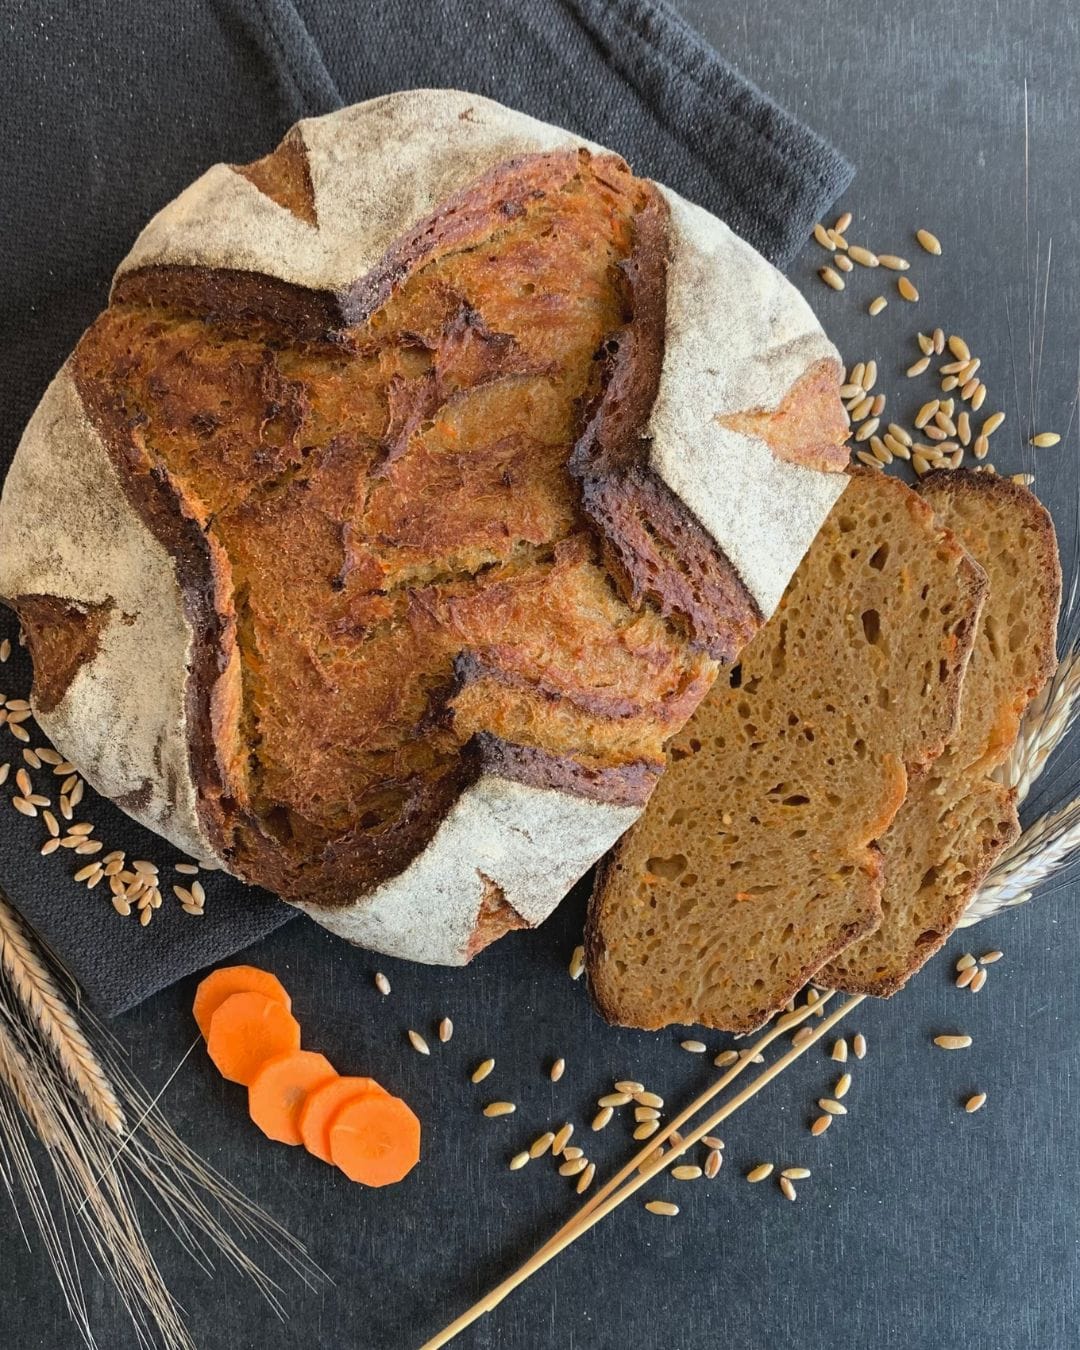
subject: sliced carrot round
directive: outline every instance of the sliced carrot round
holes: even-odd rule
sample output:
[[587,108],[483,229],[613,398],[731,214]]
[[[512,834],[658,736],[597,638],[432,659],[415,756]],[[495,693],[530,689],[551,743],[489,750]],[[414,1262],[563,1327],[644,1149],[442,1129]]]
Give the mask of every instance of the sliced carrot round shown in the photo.
[[349,1102],[368,1095],[388,1095],[376,1081],[366,1077],[340,1076],[315,1088],[307,1097],[301,1108],[298,1122],[301,1139],[306,1149],[326,1163],[331,1163],[330,1128],[338,1112]]
[[215,1011],[211,1019],[207,1047],[211,1059],[225,1078],[246,1086],[250,1084],[263,1064],[270,1059],[299,1049],[301,1036],[300,1024],[282,1004],[262,994],[241,991],[226,998]]
[[316,1087],[337,1077],[336,1070],[326,1057],[319,1053],[300,1050],[275,1057],[265,1062],[251,1082],[248,1091],[249,1113],[253,1121],[268,1138],[290,1145],[300,1145],[299,1116],[306,1097]]
[[401,1180],[419,1161],[421,1129],[419,1120],[404,1101],[388,1095],[368,1094],[344,1105],[334,1118],[330,1132],[332,1162],[352,1180],[374,1187],[388,1185]]
[[215,969],[198,984],[193,1005],[193,1013],[204,1039],[208,1038],[212,1016],[225,999],[236,993],[245,992],[259,993],[281,1004],[287,1010],[291,1010],[291,999],[281,982],[270,972],[248,965],[237,965]]

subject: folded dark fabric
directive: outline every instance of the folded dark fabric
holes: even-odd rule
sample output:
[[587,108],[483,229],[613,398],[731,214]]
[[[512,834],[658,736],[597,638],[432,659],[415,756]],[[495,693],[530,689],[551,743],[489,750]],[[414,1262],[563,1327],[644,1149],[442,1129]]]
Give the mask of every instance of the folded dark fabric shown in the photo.
[[[4,305],[0,311],[0,470],[5,472],[23,426],[55,370],[106,301],[111,273],[148,217],[214,161],[244,162],[267,152],[294,120],[405,87],[450,86],[488,95],[622,152],[637,172],[660,179],[712,210],[781,268],[791,260],[818,215],[850,181],[851,169],[837,153],[731,69],[661,0],[520,0],[498,7],[485,0],[431,0],[419,6],[384,0],[346,6],[334,0],[184,0],[168,7],[89,0],[76,7],[39,0],[9,12],[0,63],[5,154],[0,164]],[[112,914],[107,884],[89,891],[72,880],[74,857],[66,848],[42,859],[43,823],[7,809],[0,818],[0,886],[56,950],[100,1011],[119,1012],[182,976],[244,947],[294,916],[286,906],[219,873],[201,877],[210,898],[204,918],[187,916],[173,895],[175,853],[89,791],[78,815],[93,822],[104,845],[159,864],[165,902],[146,929]],[[5,697],[26,697],[30,665],[17,645],[0,678]],[[0,759],[16,768],[23,748],[6,729]],[[14,620],[4,615],[0,636],[16,637]]]

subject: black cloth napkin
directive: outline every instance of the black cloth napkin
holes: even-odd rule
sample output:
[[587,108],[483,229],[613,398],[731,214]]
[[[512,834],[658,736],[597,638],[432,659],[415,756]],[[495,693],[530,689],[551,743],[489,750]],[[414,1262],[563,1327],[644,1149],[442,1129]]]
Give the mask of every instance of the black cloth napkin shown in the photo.
[[[106,302],[110,275],[149,216],[215,161],[245,162],[269,151],[293,121],[402,88],[451,86],[487,95],[607,145],[625,156],[637,172],[660,179],[714,211],[779,267],[788,264],[816,218],[849,183],[853,171],[842,157],[728,66],[661,0],[364,0],[176,0],[170,5],[114,0],[10,0],[0,14],[0,108],[4,153],[0,158],[0,469],[5,472],[23,426],[56,368]],[[89,892],[70,878],[79,859],[66,850],[39,857],[45,827],[5,806],[0,815],[0,886],[70,967],[91,1001],[107,1015],[122,1011],[182,976],[234,953],[294,916],[279,901],[217,873],[201,878],[210,897],[205,918],[187,917],[172,895],[174,850],[89,792],[77,815],[94,823],[105,845],[160,865],[166,902],[146,929],[112,914],[106,885]],[[18,647],[0,670],[0,692],[25,698],[31,671]],[[24,746],[0,730],[0,760],[12,763],[5,794],[11,793]],[[17,635],[5,611],[0,634]],[[50,779],[47,766],[32,773],[37,784]]]

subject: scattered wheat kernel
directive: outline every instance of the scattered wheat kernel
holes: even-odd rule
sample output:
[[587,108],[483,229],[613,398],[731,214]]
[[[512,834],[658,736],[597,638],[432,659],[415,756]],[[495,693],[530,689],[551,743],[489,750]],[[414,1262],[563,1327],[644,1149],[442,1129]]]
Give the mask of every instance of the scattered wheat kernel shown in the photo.
[[833,263],[844,272],[850,272],[854,270],[854,265],[846,254],[838,252],[833,257]]
[[975,406],[974,401],[974,396],[980,386],[979,382],[975,376],[960,384],[960,397],[965,400],[971,401],[973,407]]
[[181,874],[190,875],[196,875],[199,871],[198,864],[182,862],[174,865],[175,870]]
[[956,977],[955,986],[961,989],[967,988],[972,982],[977,972],[977,968],[973,966],[965,969]]
[[925,372],[929,368],[930,360],[928,356],[924,356],[907,368],[906,373],[908,377],[915,377]]
[[563,1149],[561,1156],[568,1160],[584,1157],[584,1149],[576,1146],[568,1146]]
[[856,458],[864,465],[869,468],[877,470],[882,470],[884,466],[883,461],[877,458],[874,454],[861,450],[856,452]]
[[779,1179],[779,1188],[787,1200],[794,1202],[797,1198],[797,1193],[792,1181],[782,1174]]
[[940,242],[934,234],[924,228],[920,228],[916,233],[916,237],[919,243],[925,251],[935,256],[939,256],[942,250]]
[[905,259],[897,255],[885,254],[879,254],[878,257],[881,265],[892,270],[905,271],[909,269],[910,263]]
[[715,1057],[713,1062],[715,1067],[725,1068],[730,1066],[737,1062],[739,1058],[738,1052],[732,1048],[721,1052]]
[[919,332],[916,335],[918,345],[923,354],[928,356],[932,354],[934,350],[932,337]]
[[644,1208],[651,1214],[668,1217],[673,1217],[678,1215],[679,1211],[679,1206],[670,1202],[659,1200],[650,1200],[645,1203]]
[[955,375],[949,375],[941,380],[940,387],[943,392],[949,392],[957,388],[959,381]]
[[697,1054],[706,1053],[707,1047],[704,1042],[698,1040],[688,1039],[680,1043],[682,1049],[688,1053]]
[[955,424],[950,416],[945,412],[943,408],[940,408],[934,415],[934,421],[936,426],[948,436],[955,436],[956,432]]
[[584,1171],[588,1164],[584,1157],[578,1157],[563,1162],[558,1169],[559,1175],[563,1177],[568,1177],[575,1176]]
[[945,335],[942,329],[939,327],[934,329],[932,336],[932,340],[933,350],[936,355],[942,355],[945,345]]
[[888,432],[899,442],[909,448],[913,444],[913,439],[906,429],[895,423],[888,423]]
[[845,383],[839,388],[839,396],[846,400],[855,397],[861,397],[864,391],[862,389],[861,384]]
[[95,861],[80,868],[74,874],[73,879],[78,882],[84,881],[96,874],[101,874],[101,864]]
[[565,1148],[574,1131],[574,1127],[572,1123],[566,1121],[555,1134],[552,1146],[552,1152],[554,1156],[560,1155]]
[[564,1058],[558,1058],[552,1064],[549,1071],[549,1077],[552,1082],[558,1082],[562,1077],[565,1071],[566,1062]]
[[880,261],[877,255],[865,247],[857,245],[849,245],[848,251],[850,258],[864,267],[873,268],[878,267]]
[[1044,432],[1033,435],[1030,440],[1030,444],[1034,447],[1039,448],[1048,448],[1056,445],[1060,442],[1061,438],[1060,434],[1049,432]]
[[37,808],[30,801],[23,797],[19,796],[13,796],[11,800],[14,808],[22,814],[29,817],[37,817]]
[[529,1151],[529,1156],[533,1159],[539,1158],[550,1149],[554,1141],[555,1137],[554,1132],[547,1131],[542,1134],[530,1145]]
[[852,1079],[850,1072],[844,1072],[833,1086],[833,1096],[838,1100],[846,1096],[851,1087]]
[[29,733],[20,725],[14,724],[9,718],[9,729],[14,738],[22,742],[28,743],[30,739]]
[[873,436],[870,440],[871,453],[876,460],[885,465],[890,465],[893,461],[893,457],[892,453],[878,436]]
[[868,307],[868,313],[872,316],[876,316],[882,312],[887,306],[887,300],[884,296],[880,295],[870,301]]
[[959,973],[976,966],[976,958],[970,953],[965,953],[956,961],[955,970]]
[[131,907],[129,902],[122,897],[113,895],[111,902],[113,907],[117,913],[124,917],[128,917],[131,912]]
[[609,1106],[605,1106],[595,1115],[591,1123],[591,1128],[595,1133],[605,1128],[611,1120],[614,1112],[613,1107]]
[[965,410],[959,414],[956,424],[957,428],[957,434],[963,446],[969,446],[972,438],[969,413]]
[[897,282],[897,288],[899,293],[906,301],[915,302],[919,300],[919,293],[917,289],[906,276],[901,276]]
[[841,291],[845,288],[845,284],[841,276],[832,268],[827,266],[819,269],[819,276],[824,283],[831,288],[837,291]]
[[871,415],[878,416],[883,412],[886,405],[886,395],[879,393],[874,397],[871,408]]
[[428,1044],[422,1035],[413,1029],[409,1029],[407,1033],[409,1041],[414,1049],[419,1053],[425,1055],[430,1055],[430,1049]]
[[867,1042],[865,1036],[861,1033],[857,1033],[853,1039],[853,1050],[855,1055],[858,1060],[862,1060],[865,1056],[867,1051]]
[[5,662],[9,659],[11,652],[11,644],[10,639],[4,638],[0,644],[0,662]]
[[723,1160],[722,1155],[718,1150],[712,1149],[708,1154],[703,1168],[704,1174],[707,1179],[714,1179],[718,1174],[721,1168]]
[[801,1166],[793,1166],[782,1169],[781,1176],[793,1180],[802,1180],[809,1179],[811,1175],[811,1169]]
[[834,1042],[831,1051],[831,1058],[835,1061],[841,1063],[846,1063],[848,1058],[848,1047],[846,1039],[840,1038]]
[[576,1188],[577,1194],[581,1195],[587,1190],[594,1180],[596,1171],[595,1163],[589,1162],[577,1181]]
[[814,1033],[813,1028],[809,1026],[800,1026],[794,1033],[791,1039],[791,1043],[794,1048],[798,1048],[805,1044],[813,1037]]
[[763,1162],[752,1168],[746,1175],[746,1180],[751,1183],[757,1183],[769,1177],[774,1170],[774,1164],[770,1162]]
[[495,1058],[487,1058],[477,1065],[471,1074],[470,1079],[473,1084],[477,1084],[483,1081],[493,1071],[495,1064]]
[[984,986],[988,977],[988,972],[984,969],[980,969],[973,979],[970,986],[971,992],[976,993],[980,991]]
[[833,246],[832,241],[825,227],[820,223],[816,223],[813,228],[813,236],[820,246],[831,251]]
[[452,1037],[454,1028],[452,1020],[448,1017],[443,1017],[439,1023],[438,1028],[438,1037],[441,1043],[448,1043]]
[[820,1109],[829,1115],[834,1115],[838,1116],[847,1114],[847,1108],[835,1099],[822,1097],[817,1103]]
[[858,421],[866,417],[870,412],[874,401],[872,397],[864,393],[858,400],[852,403],[848,409],[851,421]]
[[965,362],[971,360],[971,354],[969,346],[963,338],[957,335],[950,335],[947,340],[947,343],[950,353],[961,362]]
[[507,1101],[495,1101],[486,1105],[483,1109],[484,1116],[490,1118],[495,1118],[514,1113],[516,1111],[516,1107],[514,1103]]
[[382,972],[376,972],[374,976],[374,983],[378,991],[383,995],[389,995],[391,991],[391,986],[389,980]]
[[815,1119],[810,1128],[812,1135],[819,1136],[825,1132],[831,1126],[831,1116],[827,1115],[822,1115]]
[[960,467],[963,459],[964,452],[962,448],[958,446],[948,457],[947,463],[949,468],[954,470]]
[[980,963],[984,965],[988,965],[993,964],[1002,959],[1005,954],[1000,950],[994,949],[983,954],[978,958]]
[[650,1138],[659,1128],[660,1120],[652,1120],[643,1122],[637,1126],[633,1132],[633,1136],[634,1140],[640,1141]]
[[969,1098],[965,1103],[965,1111],[970,1114],[979,1110],[986,1103],[987,1097],[987,1093],[977,1093]]
[[636,1106],[634,1110],[634,1120],[639,1123],[646,1121],[659,1119],[660,1113],[656,1108]]
[[980,460],[984,459],[988,452],[989,446],[987,435],[983,434],[977,437],[974,444],[973,451],[976,458]]
[[844,234],[852,222],[853,218],[851,211],[844,211],[837,219],[834,224],[833,229],[836,233]]
[[877,432],[880,422],[879,417],[872,417],[864,422],[856,431],[854,439],[858,442],[865,442],[872,435]]
[[890,433],[886,432],[883,439],[885,445],[895,457],[905,461],[911,460],[911,450],[904,443],[897,440]]
[[981,428],[982,436],[987,437],[991,435],[1004,423],[1006,415],[1001,411],[997,411],[984,418]]
[[181,886],[174,884],[172,889],[175,896],[183,904],[194,904],[194,898],[189,890]]
[[676,1166],[671,1170],[671,1174],[674,1179],[680,1181],[689,1181],[699,1179],[703,1174],[703,1170],[700,1166],[692,1164],[682,1164]]
[[510,1170],[519,1170],[525,1166],[530,1160],[530,1155],[528,1151],[524,1151],[514,1155],[509,1162],[508,1166]]
[[149,906],[141,909],[139,915],[139,924],[144,927],[148,925],[152,919],[153,911]]
[[636,1080],[617,1080],[614,1084],[615,1091],[626,1092],[632,1096],[637,1093],[644,1091],[644,1084]]
[[940,408],[940,400],[936,399],[932,399],[923,404],[918,411],[914,420],[914,424],[916,428],[922,430]]
[[869,391],[873,388],[876,383],[878,371],[876,360],[872,359],[865,363],[861,378],[861,384],[864,390]]
[[632,1099],[631,1094],[624,1092],[615,1092],[602,1095],[598,1100],[597,1105],[602,1108],[607,1107],[620,1107],[629,1104]]
[[581,944],[574,948],[569,965],[569,974],[572,979],[577,980],[583,974],[585,967],[584,948]]
[[702,1138],[702,1142],[705,1147],[711,1149],[723,1150],[725,1146],[723,1139],[713,1135],[707,1135]]
[[832,245],[834,249],[846,250],[848,247],[848,243],[842,232],[839,231],[834,228],[829,231],[830,239]]
[[933,1044],[945,1050],[955,1050],[968,1048],[973,1044],[972,1037],[966,1034],[945,1034],[933,1038]]
[[43,856],[47,856],[56,851],[59,847],[59,839],[55,837],[49,837],[42,845],[39,851]]
[[664,1100],[660,1095],[650,1091],[641,1091],[633,1094],[634,1100],[640,1105],[661,1108],[664,1106]]
[[980,382],[977,387],[974,393],[969,400],[972,408],[977,411],[981,408],[985,400],[987,390],[985,384]]

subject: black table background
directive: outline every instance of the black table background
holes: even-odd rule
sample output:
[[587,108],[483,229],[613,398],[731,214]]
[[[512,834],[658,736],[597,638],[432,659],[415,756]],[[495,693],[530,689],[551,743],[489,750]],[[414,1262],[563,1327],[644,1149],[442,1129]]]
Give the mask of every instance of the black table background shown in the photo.
[[[871,1044],[848,1099],[852,1113],[815,1141],[806,1128],[812,1105],[837,1070],[814,1052],[724,1128],[727,1163],[716,1184],[653,1184],[649,1192],[678,1198],[681,1216],[661,1221],[628,1204],[461,1339],[464,1347],[699,1350],[721,1344],[775,1350],[829,1340],[847,1346],[1058,1350],[1080,1340],[1080,981],[1076,978],[1076,888],[1068,887],[952,940],[950,954],[1000,945],[1007,953],[976,998],[954,990],[942,959],[892,1002],[865,1004],[854,1020]],[[154,1239],[201,1350],[319,1346],[334,1350],[409,1350],[441,1326],[544,1239],[576,1199],[547,1162],[510,1175],[506,1158],[553,1120],[588,1121],[591,1103],[615,1076],[640,1076],[677,1103],[708,1079],[710,1067],[677,1051],[678,1031],[648,1035],[606,1029],[564,967],[580,931],[584,899],[575,894],[539,933],[512,936],[462,972],[411,967],[354,951],[309,924],[292,924],[249,954],[286,980],[310,1041],[348,1071],[372,1073],[413,1103],[425,1124],[425,1161],[403,1185],[380,1193],[354,1188],[311,1159],[261,1140],[244,1118],[241,1091],[220,1082],[201,1054],[191,1056],[164,1099],[171,1120],[205,1156],[305,1239],[337,1285],[315,1294],[287,1284],[291,1321],[281,1326],[237,1277],[202,1278],[162,1231]],[[991,455],[1000,470],[1026,467],[1021,439],[1030,429],[1029,330],[1037,260],[1054,240],[1038,396],[1038,425],[1063,431],[1076,393],[1080,263],[1080,18],[1071,2],[874,6],[841,0],[810,6],[782,0],[723,5],[685,0],[678,6],[737,66],[832,139],[858,166],[849,239],[909,255],[924,299],[913,307],[896,298],[894,274],[859,272],[843,295],[830,294],[813,276],[822,255],[811,245],[792,272],[849,361],[876,355],[892,413],[910,414],[931,386],[903,380],[915,327],[960,330],[983,358],[993,406],[1009,412]],[[5,1217],[0,1238],[0,1347],[60,1350],[76,1343],[41,1253],[27,1253]],[[190,980],[116,1022],[135,1069],[151,1089],[163,1081],[191,1042]],[[1066,443],[1036,456],[1037,488],[1052,507],[1069,557],[1078,478],[1076,425]],[[764,1157],[813,1168],[793,1207],[769,1184],[750,1188],[739,1174]],[[91,1285],[101,1346],[123,1350],[133,1339],[109,1290]],[[429,1034],[444,1013],[456,1021],[454,1041],[422,1059],[404,1041],[409,1025]],[[626,1127],[614,1125],[586,1145],[605,1170],[627,1156]],[[955,1056],[934,1051],[929,1037],[949,1028],[970,1031],[975,1047]],[[945,256],[928,260],[909,237],[919,223],[941,235]],[[498,1095],[517,1101],[517,1115],[490,1122],[478,1106]],[[480,1089],[469,1085],[466,1070],[491,1053],[497,1070]],[[989,1093],[988,1107],[969,1118],[959,1104],[974,1089]],[[569,1060],[564,1081],[550,1085],[543,1068],[558,1053]],[[1028,206],[1025,213],[1024,80],[1029,86]],[[872,321],[864,305],[881,290],[890,308]],[[388,1000],[371,987],[377,967],[394,983]]]

